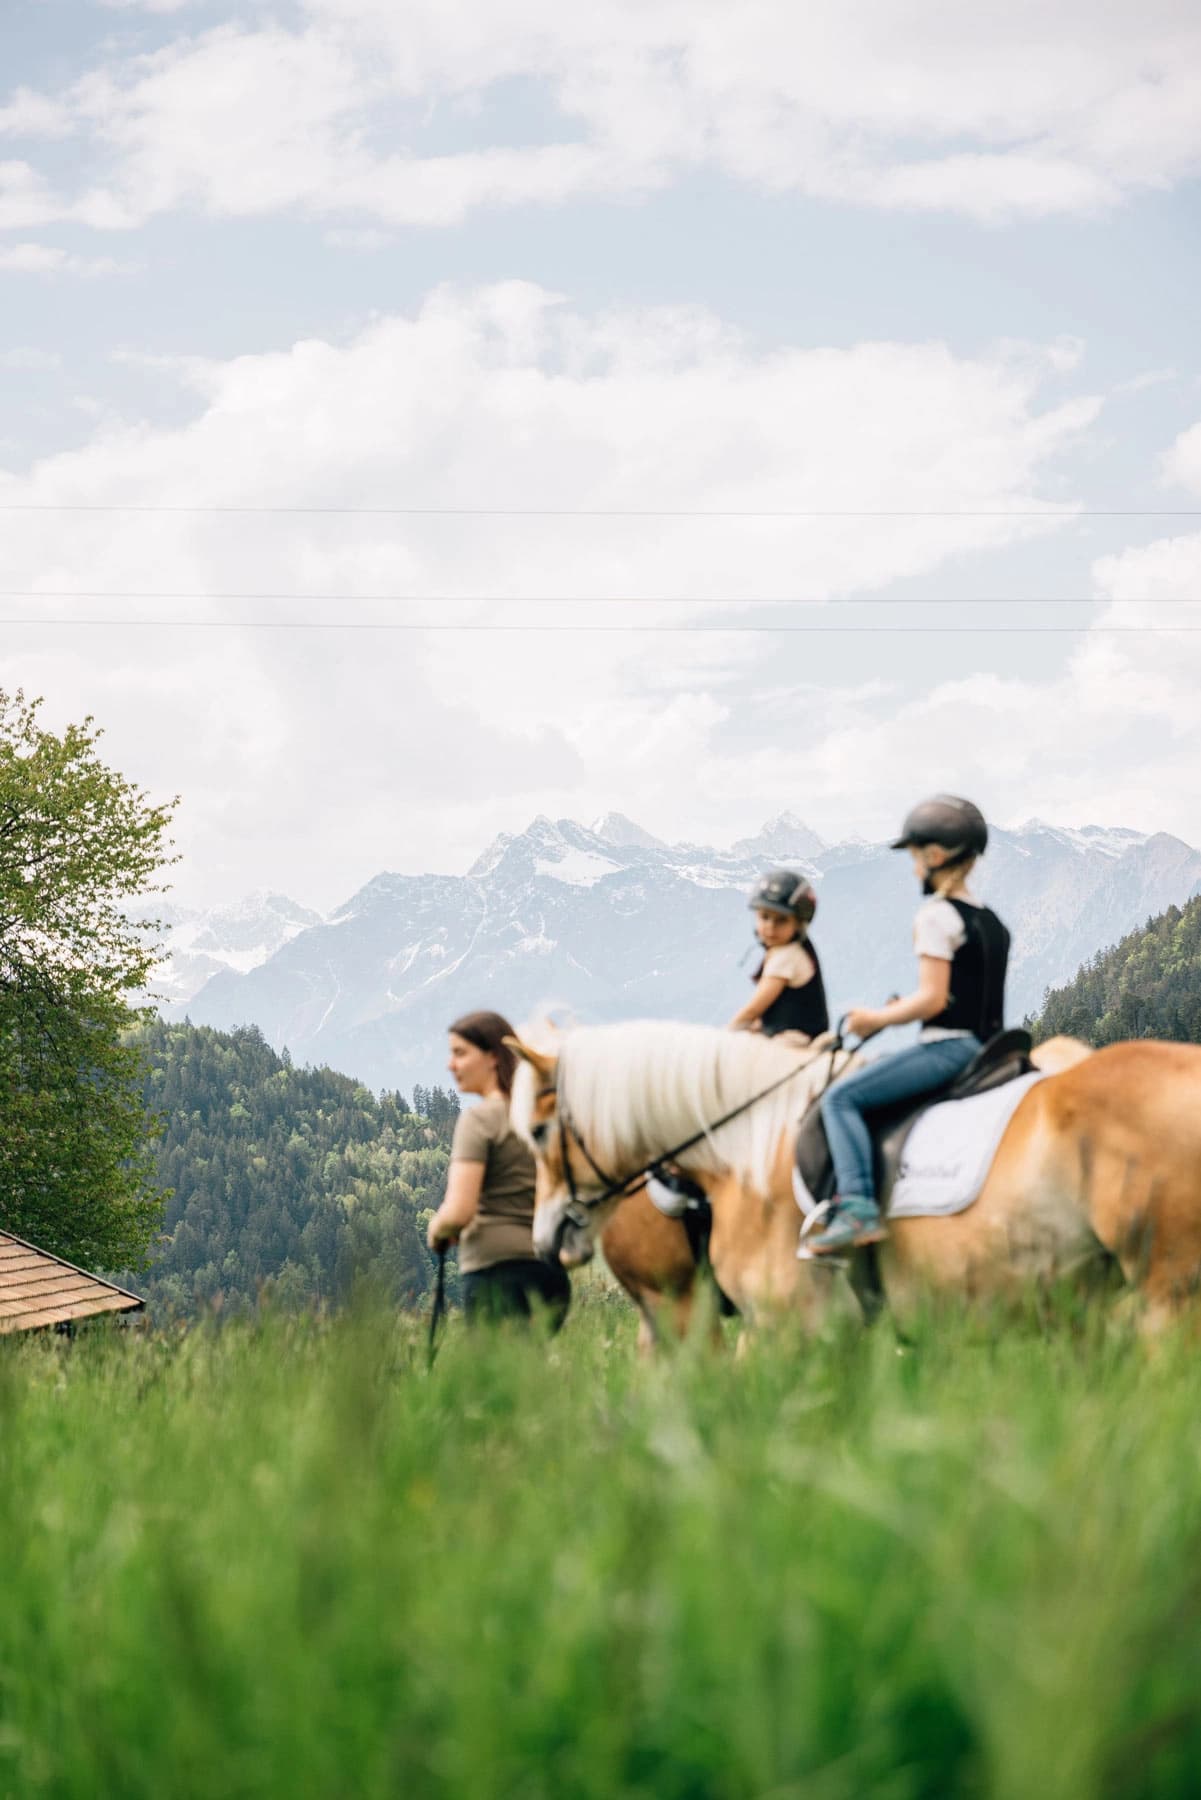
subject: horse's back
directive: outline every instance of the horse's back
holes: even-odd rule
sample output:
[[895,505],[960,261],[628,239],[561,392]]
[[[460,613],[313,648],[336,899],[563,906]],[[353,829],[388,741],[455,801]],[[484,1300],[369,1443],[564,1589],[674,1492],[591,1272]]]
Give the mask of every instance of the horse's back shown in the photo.
[[1039,1086],[1046,1106],[1053,1115],[1060,1114],[1074,1121],[1082,1117],[1080,1108],[1115,1108],[1117,1122],[1135,1127],[1151,1118],[1172,1120],[1191,1132],[1201,1126],[1201,1045],[1145,1039],[1116,1042],[1090,1054]]
[[1035,1046],[1031,1053],[1031,1061],[1036,1068],[1047,1074],[1060,1073],[1095,1054],[1091,1046],[1076,1038],[1064,1035],[1056,1035]]

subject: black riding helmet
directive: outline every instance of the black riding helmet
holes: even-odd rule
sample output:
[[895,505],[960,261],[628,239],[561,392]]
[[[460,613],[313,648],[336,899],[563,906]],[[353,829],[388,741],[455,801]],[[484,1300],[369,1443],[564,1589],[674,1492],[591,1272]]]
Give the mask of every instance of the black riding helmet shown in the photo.
[[983,854],[988,844],[988,828],[983,814],[973,802],[958,796],[939,794],[919,803],[906,816],[900,837],[891,844],[892,849],[915,848],[937,845],[951,853],[952,857],[962,859]]
[[817,907],[816,892],[808,880],[799,872],[785,868],[777,868],[769,871],[757,882],[748,899],[750,909],[769,911],[794,919],[804,927],[813,920]]

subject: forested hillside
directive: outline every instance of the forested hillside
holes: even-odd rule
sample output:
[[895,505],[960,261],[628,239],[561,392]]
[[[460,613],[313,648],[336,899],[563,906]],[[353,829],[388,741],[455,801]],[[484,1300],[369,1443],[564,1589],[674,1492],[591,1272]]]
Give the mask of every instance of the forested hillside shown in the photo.
[[396,1093],[378,1098],[356,1081],[327,1069],[299,1069],[270,1049],[254,1027],[230,1032],[157,1022],[139,1038],[147,1054],[146,1103],[164,1125],[157,1151],[159,1180],[172,1192],[165,1211],[163,1240],[149,1272],[136,1282],[162,1316],[185,1314],[216,1303],[225,1311],[247,1311],[263,1295],[286,1307],[343,1300],[360,1278],[371,1278],[395,1303],[414,1303],[428,1286],[430,1260],[424,1246],[423,1214],[441,1198],[458,1100],[439,1089],[415,1089],[412,1105]]
[[1038,1038],[1064,1032],[1099,1046],[1123,1039],[1146,1037],[1201,1043],[1201,900],[1198,896],[1182,908],[1173,906],[1087,963],[1069,984],[1049,992],[1034,1026]]

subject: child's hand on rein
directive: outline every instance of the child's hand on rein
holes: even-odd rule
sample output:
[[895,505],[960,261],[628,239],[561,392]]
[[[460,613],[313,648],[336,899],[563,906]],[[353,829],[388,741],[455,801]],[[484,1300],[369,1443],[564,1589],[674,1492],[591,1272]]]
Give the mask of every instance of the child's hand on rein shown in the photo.
[[863,1040],[867,1040],[886,1027],[887,1021],[875,1009],[859,1007],[850,1009],[846,1015],[845,1023],[846,1031]]

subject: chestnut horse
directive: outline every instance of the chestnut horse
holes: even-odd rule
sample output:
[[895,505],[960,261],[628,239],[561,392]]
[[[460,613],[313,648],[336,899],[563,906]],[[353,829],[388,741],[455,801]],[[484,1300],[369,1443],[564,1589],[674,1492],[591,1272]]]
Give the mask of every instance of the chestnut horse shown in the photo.
[[[669,1153],[707,1192],[714,1216],[710,1253],[716,1280],[749,1320],[794,1308],[816,1327],[840,1282],[834,1271],[796,1259],[800,1218],[791,1187],[792,1140],[800,1114],[847,1059],[819,1048],[799,1053],[758,1036],[661,1021],[577,1029],[564,1040],[557,1056],[523,1044],[510,1111],[515,1126],[531,1142],[539,1162],[534,1246],[570,1266],[585,1259],[595,1233],[629,1201],[626,1195],[653,1161]],[[1148,1322],[1157,1325],[1191,1301],[1201,1283],[1201,1047],[1147,1041],[1115,1045],[1094,1054],[1069,1043],[1045,1047],[1042,1060],[1058,1070],[1028,1090],[1012,1115],[978,1200],[956,1216],[897,1220],[879,1254],[888,1301],[903,1314],[923,1291],[959,1291],[978,1298],[1013,1295],[1031,1280],[1048,1281],[1113,1258],[1146,1304]]]
[[[684,1339],[691,1328],[696,1302],[710,1284],[711,1271],[701,1268],[690,1235],[678,1218],[664,1215],[651,1201],[644,1182],[633,1184],[623,1206],[612,1210],[597,1236],[608,1269],[639,1313],[639,1350],[648,1355],[663,1339]],[[544,1057],[554,1057],[563,1041],[564,1028],[545,1014],[524,1024],[520,1052],[528,1057],[532,1043]],[[579,1244],[579,1253],[570,1266],[578,1266],[591,1258],[594,1247],[592,1239]],[[511,1047],[518,1048],[519,1040],[510,1039]]]

